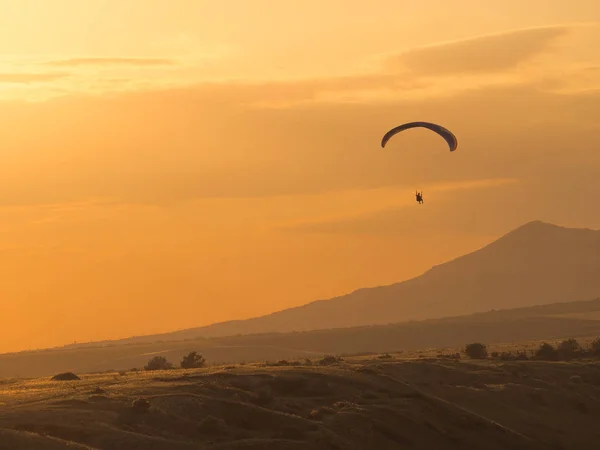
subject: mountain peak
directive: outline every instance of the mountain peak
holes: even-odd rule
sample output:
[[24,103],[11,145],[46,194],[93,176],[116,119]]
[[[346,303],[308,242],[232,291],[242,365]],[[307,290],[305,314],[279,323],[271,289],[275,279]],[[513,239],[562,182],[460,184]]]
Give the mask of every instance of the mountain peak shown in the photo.
[[516,239],[535,240],[552,240],[575,235],[579,235],[583,233],[593,233],[596,231],[588,228],[581,228],[567,227],[541,221],[542,220],[535,220],[520,226],[500,238],[491,244],[490,245],[496,244],[498,242],[505,242],[508,240]]
[[560,227],[557,225],[553,224],[539,220],[535,220],[528,222],[516,228],[519,229],[529,229],[545,227]]
[[539,220],[535,220],[526,223],[514,229],[510,232],[505,235],[506,236],[513,234],[537,234],[547,232],[552,232],[576,230],[580,230],[580,228],[575,228],[567,227]]

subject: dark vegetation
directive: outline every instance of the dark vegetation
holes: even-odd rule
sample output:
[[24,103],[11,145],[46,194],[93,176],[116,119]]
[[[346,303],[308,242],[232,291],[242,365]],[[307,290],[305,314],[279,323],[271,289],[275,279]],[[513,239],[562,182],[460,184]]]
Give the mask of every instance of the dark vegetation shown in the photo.
[[478,343],[472,343],[465,346],[465,351],[466,355],[473,359],[486,359],[488,356],[487,348],[484,344]]
[[[591,359],[600,358],[600,336],[586,345],[581,345],[577,340],[572,338],[565,340],[554,346],[544,341],[537,349],[502,352],[494,351],[489,354],[487,345],[479,342],[470,343],[464,347],[463,352],[468,358],[476,360],[484,360],[488,359],[508,361],[515,360],[564,361],[569,361],[579,359]],[[280,360],[276,361],[267,361],[261,365],[268,367],[287,366],[327,366],[345,362],[341,356],[327,355],[315,361],[307,358],[297,361]],[[194,350],[180,360],[180,368],[185,369],[202,368],[206,366],[206,359]],[[148,361],[143,370],[148,371],[177,369],[176,367],[163,356],[155,356]],[[52,379],[56,381],[65,381],[80,380],[78,376],[71,372],[57,374]],[[436,358],[461,360],[461,353],[439,353]],[[394,358],[388,352],[376,356],[380,361]],[[136,372],[140,369],[134,368],[129,372]],[[121,371],[119,375],[123,375],[128,371]]]
[[75,374],[71,372],[64,372],[66,373],[61,373],[56,375],[52,377],[52,380],[57,381],[71,381],[80,380],[80,377]]
[[[600,358],[600,337],[585,346],[580,345],[575,339],[567,339],[554,346],[546,342],[542,343],[538,349],[526,350],[488,353],[487,345],[479,342],[471,343],[465,346],[464,353],[469,359],[482,360],[488,359],[499,360],[532,360],[555,361],[568,361],[576,359],[595,358]],[[263,366],[309,366],[313,365],[324,366],[341,363],[345,360],[339,356],[327,355],[322,358],[314,361],[308,358],[298,361],[279,360],[279,361],[266,361]],[[184,369],[201,368],[206,366],[206,361],[204,357],[193,350],[181,360],[180,367]],[[156,356],[149,360],[143,370],[147,371],[176,369],[174,365],[162,356]],[[453,359],[460,360],[460,353],[453,353],[449,354],[438,354],[438,358]],[[392,357],[388,352],[377,356],[378,359],[391,359]]]
[[[197,351],[192,351],[187,355],[183,357],[180,363],[180,368],[184,369],[197,368],[201,368],[205,366],[206,362],[205,358],[201,355],[196,352]],[[165,357],[161,356],[156,356],[150,359],[144,368],[144,370],[148,371],[159,370],[169,370],[175,368],[172,363],[168,361]]]
[[486,345],[479,343],[468,344],[465,348],[465,354],[472,359],[487,359],[491,355],[491,359],[508,360],[531,360],[554,361],[569,361],[577,359],[585,359],[600,358],[600,336],[587,345],[580,345],[577,340],[571,338],[560,342],[556,347],[546,342],[542,343],[539,348],[526,351],[525,350],[513,352],[493,352],[489,356]]
[[196,368],[200,368],[204,367],[206,361],[201,354],[200,356],[196,351],[192,351],[186,356],[184,356],[180,363],[180,367],[185,369]]

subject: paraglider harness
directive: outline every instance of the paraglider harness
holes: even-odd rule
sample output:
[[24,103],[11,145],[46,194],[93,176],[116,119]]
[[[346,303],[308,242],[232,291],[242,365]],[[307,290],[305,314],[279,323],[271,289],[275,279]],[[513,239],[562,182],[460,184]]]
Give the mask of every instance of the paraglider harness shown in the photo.
[[420,192],[416,191],[416,201],[420,204],[424,203],[422,195],[422,192]]

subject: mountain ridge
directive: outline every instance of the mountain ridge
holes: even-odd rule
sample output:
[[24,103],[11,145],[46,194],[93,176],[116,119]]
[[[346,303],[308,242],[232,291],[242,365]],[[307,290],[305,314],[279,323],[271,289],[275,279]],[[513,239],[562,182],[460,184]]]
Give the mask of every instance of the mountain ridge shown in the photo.
[[[517,227],[481,248],[432,267],[420,275],[406,280],[390,284],[356,289],[352,292],[327,299],[322,299],[253,318],[227,321],[165,333],[152,335],[169,340],[203,337],[217,337],[261,333],[302,331],[363,326],[431,319],[483,312],[493,309],[506,309],[548,304],[565,301],[575,301],[600,297],[600,231],[588,228],[571,228],[535,220]],[[118,341],[131,341],[135,337]]]

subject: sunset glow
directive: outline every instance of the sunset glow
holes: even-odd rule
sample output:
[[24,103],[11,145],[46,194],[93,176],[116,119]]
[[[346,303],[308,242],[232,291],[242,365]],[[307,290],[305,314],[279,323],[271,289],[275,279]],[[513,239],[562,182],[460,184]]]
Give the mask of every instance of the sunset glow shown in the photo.
[[[154,333],[261,315],[366,287],[404,280],[444,261],[473,250],[528,220],[545,220],[568,226],[600,228],[600,148],[600,4],[597,0],[543,1],[489,3],[477,0],[415,2],[400,0],[226,0],[213,2],[194,0],[0,0],[0,301],[0,352]],[[395,125],[413,120],[435,121],[453,130],[460,140],[457,152],[450,153],[441,137],[424,130],[410,130],[380,148],[381,135]],[[414,189],[424,190],[425,205],[415,204]]]

